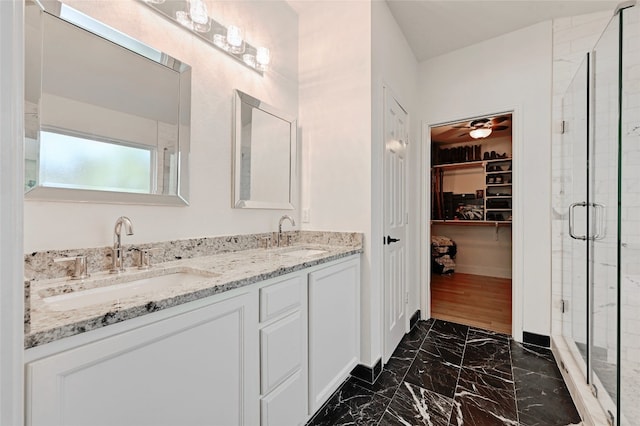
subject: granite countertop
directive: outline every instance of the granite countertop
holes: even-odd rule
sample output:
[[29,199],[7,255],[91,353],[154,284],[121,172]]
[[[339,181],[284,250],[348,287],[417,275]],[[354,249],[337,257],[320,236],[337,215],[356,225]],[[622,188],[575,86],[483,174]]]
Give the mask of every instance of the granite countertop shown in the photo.
[[[153,266],[147,270],[131,268],[121,274],[113,275],[106,272],[99,272],[84,280],[56,279],[31,281],[28,331],[25,335],[25,348],[30,348],[160,310],[256,283],[261,281],[362,252],[362,246],[344,246],[313,244],[304,244],[283,248],[246,250],[165,262]],[[190,279],[185,283],[169,288],[72,309],[62,310],[53,303],[43,300],[49,297],[87,289],[98,288],[177,272],[190,273]],[[305,257],[290,256],[285,253],[301,248],[323,250],[321,254]]]

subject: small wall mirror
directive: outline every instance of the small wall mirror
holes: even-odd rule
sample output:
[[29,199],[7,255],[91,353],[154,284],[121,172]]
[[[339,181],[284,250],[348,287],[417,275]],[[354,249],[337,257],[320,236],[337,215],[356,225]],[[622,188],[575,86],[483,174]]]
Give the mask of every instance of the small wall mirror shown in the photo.
[[188,204],[188,169],[190,118],[190,88],[191,70],[189,66],[117,31],[57,1],[27,2],[25,38],[26,63],[25,90],[25,199],[107,202],[139,204]]
[[293,199],[296,170],[296,143],[297,123],[295,118],[243,92],[236,89],[234,103],[234,130],[233,134],[234,168],[233,206],[237,208],[294,209]]

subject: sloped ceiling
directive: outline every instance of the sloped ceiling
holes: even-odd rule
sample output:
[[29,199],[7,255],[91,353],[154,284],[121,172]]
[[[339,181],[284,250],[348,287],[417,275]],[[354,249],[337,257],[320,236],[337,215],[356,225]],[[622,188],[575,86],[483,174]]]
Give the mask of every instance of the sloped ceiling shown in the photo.
[[584,0],[562,1],[547,0],[529,1],[520,0],[500,1],[460,1],[454,0],[442,1],[420,0],[386,0],[392,13],[399,25],[419,62],[504,34],[544,21],[556,18],[579,15],[601,11],[613,12],[620,1],[596,1]]

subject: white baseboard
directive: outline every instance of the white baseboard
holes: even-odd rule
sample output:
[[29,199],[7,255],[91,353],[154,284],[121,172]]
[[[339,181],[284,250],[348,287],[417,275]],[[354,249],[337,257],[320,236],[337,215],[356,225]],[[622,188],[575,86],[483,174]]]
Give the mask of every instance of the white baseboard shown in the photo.
[[482,266],[476,265],[472,265],[456,264],[455,272],[476,275],[492,277],[505,278],[512,279],[512,271],[509,269],[489,267]]

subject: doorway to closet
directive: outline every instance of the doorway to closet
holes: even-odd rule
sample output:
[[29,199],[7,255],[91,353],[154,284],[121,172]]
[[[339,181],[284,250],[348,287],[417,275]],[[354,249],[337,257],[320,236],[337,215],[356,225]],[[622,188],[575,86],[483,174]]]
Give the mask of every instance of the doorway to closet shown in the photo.
[[505,112],[430,127],[431,152],[430,219],[430,290],[431,317],[512,335],[512,235],[514,182],[512,112]]

